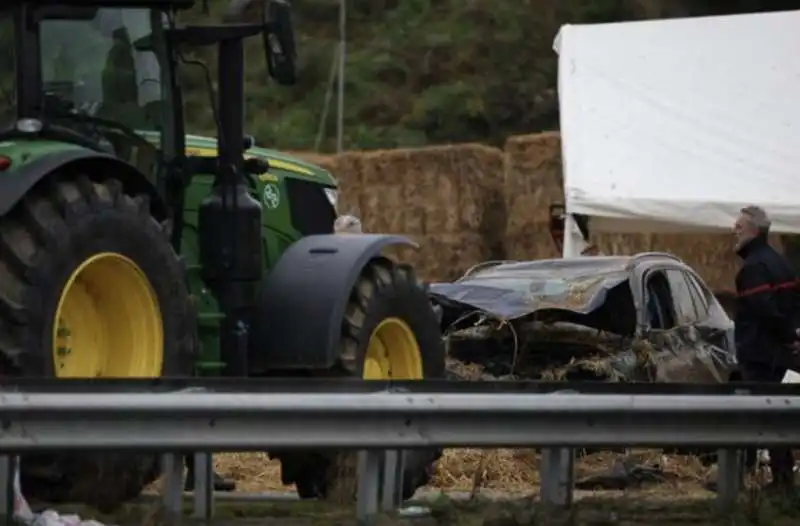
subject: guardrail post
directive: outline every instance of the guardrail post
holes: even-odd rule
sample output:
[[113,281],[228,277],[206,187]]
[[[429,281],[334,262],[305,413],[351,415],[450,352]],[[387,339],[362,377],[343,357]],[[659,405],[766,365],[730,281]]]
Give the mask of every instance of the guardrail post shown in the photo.
[[722,511],[728,511],[735,508],[742,483],[742,459],[743,451],[734,449],[719,449],[717,453],[717,506]]
[[540,470],[540,498],[543,503],[566,508],[572,504],[574,484],[574,450],[570,448],[546,448],[542,450]]
[[194,460],[193,513],[193,518],[206,520],[210,520],[213,516],[214,512],[214,498],[213,467],[213,455],[209,453],[199,453],[194,453]]
[[162,471],[163,477],[162,504],[166,512],[177,517],[182,516],[182,497],[184,482],[184,469],[183,454],[171,453],[162,454]]
[[404,454],[402,450],[386,450],[383,456],[383,473],[381,489],[381,511],[390,511],[399,509],[403,502],[403,481]]
[[13,486],[14,478],[14,458],[7,455],[0,455],[0,519],[3,524],[10,525],[14,523],[14,490]]
[[383,466],[385,459],[385,452],[378,450],[366,450],[358,452],[357,487],[356,519],[359,525],[367,525],[372,517],[379,512]]
[[361,524],[368,524],[371,518],[380,511],[389,511],[398,509],[402,505],[403,499],[404,454],[402,450],[366,450],[358,452],[358,460],[357,521]]

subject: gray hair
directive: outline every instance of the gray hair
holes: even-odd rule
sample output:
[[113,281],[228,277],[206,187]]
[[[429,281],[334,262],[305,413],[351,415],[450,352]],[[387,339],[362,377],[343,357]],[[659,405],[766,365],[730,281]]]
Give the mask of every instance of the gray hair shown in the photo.
[[771,226],[771,221],[763,208],[755,205],[750,205],[741,209],[740,212],[748,218],[748,219],[761,233],[768,233]]
[[334,224],[334,232],[341,234],[363,234],[362,223],[358,217],[351,215],[342,215],[337,217]]

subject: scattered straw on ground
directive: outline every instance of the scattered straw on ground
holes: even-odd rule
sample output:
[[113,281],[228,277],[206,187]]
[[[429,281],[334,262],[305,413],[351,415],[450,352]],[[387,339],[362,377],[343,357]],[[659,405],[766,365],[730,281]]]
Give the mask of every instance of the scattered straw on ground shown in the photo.
[[[497,449],[491,450],[469,449],[453,449],[445,451],[438,465],[431,487],[453,491],[472,491],[476,488],[524,494],[539,485],[539,453],[528,449]],[[216,469],[224,476],[237,481],[237,490],[243,492],[290,491],[292,487],[281,484],[279,463],[268,459],[267,454],[255,453],[236,453],[215,455]],[[700,483],[708,477],[709,470],[702,465],[697,458],[688,456],[663,456],[659,450],[643,450],[632,453],[639,463],[650,465],[657,464],[662,465],[665,471],[674,474],[675,480],[684,483]],[[608,471],[619,454],[611,453],[597,453],[578,460],[576,464],[576,476],[579,478]]]
[[266,453],[227,453],[214,456],[216,470],[224,477],[233,480],[237,483],[237,490],[243,492],[259,492],[279,490],[293,490],[291,486],[284,486],[281,482],[280,462],[270,459]]

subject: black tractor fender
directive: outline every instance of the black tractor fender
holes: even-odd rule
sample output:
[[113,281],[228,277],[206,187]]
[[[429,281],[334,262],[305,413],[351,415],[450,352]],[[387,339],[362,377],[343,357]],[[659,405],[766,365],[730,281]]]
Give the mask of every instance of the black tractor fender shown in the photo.
[[417,244],[404,236],[381,234],[329,234],[304,237],[293,244],[285,251],[263,281],[258,292],[251,325],[248,359],[250,371],[329,369],[339,360],[337,345],[341,335],[342,323],[351,292],[365,266],[388,246],[401,245],[418,248]]
[[47,154],[28,163],[19,169],[0,178],[0,216],[7,214],[37,183],[52,173],[57,172],[83,173],[89,175],[96,173],[112,174],[119,179],[126,191],[136,194],[144,193],[150,197],[152,213],[160,222],[169,216],[166,206],[153,183],[142,173],[131,165],[114,156],[86,149],[71,149]]

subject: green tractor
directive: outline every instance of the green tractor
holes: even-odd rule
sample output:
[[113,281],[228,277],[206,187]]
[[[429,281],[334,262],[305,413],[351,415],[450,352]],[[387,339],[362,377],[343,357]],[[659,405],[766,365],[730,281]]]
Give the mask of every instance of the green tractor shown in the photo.
[[[397,235],[335,235],[337,182],[326,170],[260,147],[244,134],[244,39],[262,37],[270,77],[286,86],[295,82],[295,49],[290,7],[284,0],[232,1],[224,24],[180,27],[175,21],[178,11],[193,7],[193,0],[6,0],[0,8],[0,38],[10,57],[2,67],[0,111],[6,123],[0,135],[0,375],[62,378],[136,378],[196,376],[263,377],[351,376],[366,379],[418,379],[444,376],[444,354],[437,319],[412,268],[382,255],[387,246],[413,243]],[[156,455],[119,453],[26,455],[22,460],[23,490],[28,497],[51,502],[82,502],[110,509],[134,497],[160,474]],[[269,451],[281,461],[284,483],[295,484],[301,497],[314,499],[351,494],[350,456],[336,451]],[[219,77],[209,107],[217,123],[217,139],[187,135],[179,72],[193,62],[185,58],[186,49],[216,45]],[[405,496],[427,482],[440,451],[409,451],[405,456]]]

